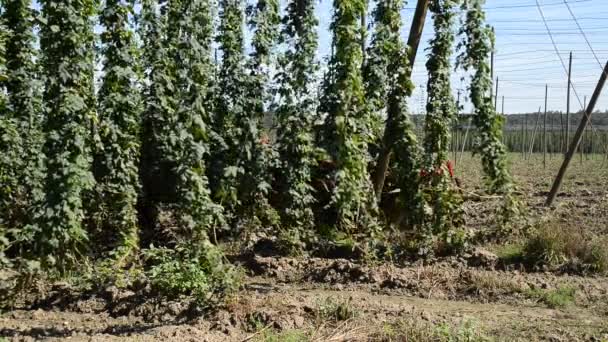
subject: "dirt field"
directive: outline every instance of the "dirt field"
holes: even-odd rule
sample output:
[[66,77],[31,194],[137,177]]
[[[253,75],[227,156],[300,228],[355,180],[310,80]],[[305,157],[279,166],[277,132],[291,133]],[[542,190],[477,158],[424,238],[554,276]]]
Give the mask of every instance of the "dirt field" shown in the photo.
[[[47,340],[98,341],[114,340],[219,341],[362,341],[371,340],[406,341],[608,341],[608,277],[567,270],[533,269],[504,261],[510,244],[488,242],[475,247],[472,252],[460,257],[443,258],[426,264],[421,261],[384,264],[343,259],[299,258],[249,254],[233,257],[246,270],[244,289],[220,311],[201,316],[186,312],[184,303],[142,301],[132,292],[110,288],[99,294],[76,294],[70,284],[54,284],[43,301],[32,307],[19,307],[0,316],[0,335],[15,341]],[[522,200],[526,202],[528,223],[532,225],[540,221],[554,222],[558,227],[575,227],[587,234],[608,236],[608,163],[600,155],[581,163],[575,159],[554,209],[540,207],[561,160],[557,155],[552,156],[544,170],[540,155],[528,162],[512,154],[512,168]],[[479,198],[466,201],[467,222],[471,229],[482,231],[491,225],[495,199]],[[479,163],[467,156],[455,166],[464,184],[465,194],[479,192],[481,185]],[[515,236],[511,244],[518,245]]]

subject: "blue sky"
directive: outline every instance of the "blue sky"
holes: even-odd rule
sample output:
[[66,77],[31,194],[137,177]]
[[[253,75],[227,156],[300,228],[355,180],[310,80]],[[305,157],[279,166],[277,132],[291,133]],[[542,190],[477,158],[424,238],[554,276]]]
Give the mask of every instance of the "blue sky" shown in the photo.
[[[566,110],[566,74],[552,44],[536,4],[536,0],[488,0],[486,4],[488,23],[496,28],[496,39],[495,74],[499,79],[499,112],[502,106],[502,96],[505,96],[505,113],[537,111],[540,105],[544,107],[545,84],[549,84],[548,110]],[[542,9],[559,51],[567,66],[569,52],[573,50],[573,84],[582,103],[586,94],[590,98],[608,56],[608,0],[568,0],[569,5],[596,53],[601,65],[594,58],[563,0],[539,0]],[[417,87],[410,102],[410,110],[416,113],[423,110],[426,79],[426,52],[420,50],[413,71],[413,80]],[[320,55],[325,57],[329,52],[331,39],[328,28],[331,21],[332,9],[332,0],[323,0],[318,4],[317,13],[320,23]],[[410,0],[402,12],[404,24],[403,38],[406,40],[416,1]],[[462,72],[454,72],[452,79],[454,94],[459,87],[465,94],[467,83],[461,81]],[[427,41],[432,37],[432,21],[428,14],[421,49],[428,47]],[[608,109],[608,88],[607,88],[595,109]],[[577,111],[582,107],[572,91],[571,111]],[[470,108],[470,104],[465,104],[465,111]]]
[[[565,111],[567,80],[565,71],[552,44],[536,4],[536,0],[487,0],[486,8],[488,23],[495,28],[496,36],[495,76],[499,77],[499,112],[502,107],[502,95],[505,99],[505,113],[533,112],[544,106],[545,83],[549,85],[548,109]],[[578,96],[572,90],[571,111],[581,110],[584,96],[590,97],[608,57],[608,0],[567,0],[569,5],[593,48],[600,64],[595,58],[563,0],[538,0],[553,36],[560,54],[567,66],[569,52],[573,51],[573,86]],[[426,82],[427,78],[425,64],[427,57],[426,49],[428,41],[433,34],[430,12],[427,16],[423,37],[418,55],[413,71],[413,80],[416,88],[410,102],[410,110],[414,113],[424,112]],[[323,58],[329,54],[331,42],[329,27],[331,21],[333,0],[319,0],[316,12],[319,20],[319,57]],[[464,112],[470,110],[470,104],[464,100],[468,80],[462,81],[463,73],[457,70],[452,77],[452,84],[455,97],[459,88],[463,91]],[[403,39],[407,40],[416,0],[410,0],[402,11],[403,23]],[[595,109],[608,109],[608,86]],[[286,0],[281,0],[281,4],[285,6]],[[369,0],[372,7],[375,0]],[[245,35],[250,39],[250,32]],[[37,0],[33,5],[37,7]]]

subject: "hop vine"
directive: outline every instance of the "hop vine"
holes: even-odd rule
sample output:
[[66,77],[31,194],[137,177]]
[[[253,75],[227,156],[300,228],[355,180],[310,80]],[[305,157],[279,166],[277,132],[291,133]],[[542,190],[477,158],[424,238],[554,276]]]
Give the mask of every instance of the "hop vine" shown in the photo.
[[469,88],[471,100],[475,109],[472,121],[478,129],[477,137],[475,143],[475,152],[480,154],[488,192],[502,194],[511,192],[512,182],[507,166],[506,148],[502,142],[502,130],[504,123],[503,118],[497,114],[492,103],[491,94],[492,83],[489,59],[489,55],[493,48],[494,36],[492,29],[485,22],[485,12],[482,7],[486,1],[483,0],[466,0],[462,7],[466,12],[466,19],[459,33],[465,37],[461,45],[465,50],[459,57],[458,62],[466,70],[474,70]]
[[61,1],[45,0],[41,1],[44,24],[41,29],[41,39],[40,44],[43,55],[41,61],[45,77],[45,90],[43,98],[47,109],[47,119],[45,125],[46,141],[44,145],[44,152],[47,158],[47,170],[44,189],[45,193],[44,204],[33,231],[34,237],[32,250],[44,266],[56,267],[60,271],[64,271],[74,266],[82,255],[88,235],[82,224],[84,219],[83,196],[93,188],[94,180],[91,171],[91,149],[88,144],[93,110],[90,105],[92,97],[93,43],[94,39],[91,18],[95,12],[95,4],[94,0],[76,1]]
[[6,25],[11,28],[7,35],[5,56],[7,70],[4,82],[7,96],[5,121],[6,127],[6,146],[2,149],[6,155],[1,157],[2,183],[0,190],[0,224],[13,228],[18,228],[31,223],[32,208],[40,203],[43,195],[42,182],[44,175],[41,151],[43,140],[41,129],[42,120],[41,109],[41,87],[37,67],[34,62],[37,56],[34,46],[35,40],[33,24],[34,16],[30,1],[14,0],[6,1],[4,10],[1,15]]
[[336,212],[336,225],[339,230],[348,233],[374,233],[377,229],[377,208],[368,172],[369,153],[368,144],[372,138],[368,133],[370,125],[366,109],[361,69],[362,56],[359,19],[364,10],[365,2],[361,0],[335,0],[332,27],[335,53],[330,61],[328,84],[325,91],[331,93],[322,109],[327,113],[326,129],[330,144],[329,151],[336,163],[337,170],[334,175],[335,186],[331,203]]
[[206,102],[212,73],[212,68],[210,59],[212,36],[211,3],[206,0],[183,0],[171,2],[170,19],[170,26],[175,27],[177,34],[173,59],[176,66],[176,79],[179,86],[176,133],[179,138],[177,161],[177,185],[178,203],[183,223],[190,234],[187,238],[197,241],[206,241],[209,229],[224,226],[223,209],[212,200],[206,170],[206,161],[209,155],[209,127],[211,119],[210,109]]
[[278,139],[277,143],[281,164],[281,179],[284,188],[280,192],[284,194],[281,208],[284,224],[291,228],[307,231],[312,229],[314,225],[314,216],[312,205],[315,200],[311,184],[312,178],[312,168],[316,165],[313,126],[316,110],[316,102],[310,87],[314,82],[315,74],[318,69],[318,64],[315,59],[315,55],[318,43],[318,37],[316,31],[318,21],[314,14],[315,4],[313,0],[291,0],[287,6],[287,12],[283,19],[282,40],[287,44],[288,48],[279,61],[280,70],[277,76],[279,87],[279,105],[276,111],[278,122]]
[[466,0],[462,6],[467,15],[460,32],[464,37],[460,47],[464,49],[457,62],[466,70],[474,70],[469,88],[471,100],[475,109],[472,122],[478,128],[473,151],[481,155],[481,160],[487,192],[493,194],[500,194],[504,196],[504,201],[498,211],[499,223],[505,225],[514,217],[520,213],[520,204],[515,195],[513,182],[508,167],[506,147],[502,142],[504,120],[502,116],[498,115],[492,103],[491,92],[492,84],[489,55],[494,45],[494,35],[492,30],[485,22],[485,12],[482,7],[486,0]]
[[451,90],[450,77],[451,64],[450,59],[455,38],[453,31],[456,8],[459,2],[454,0],[432,0],[429,7],[432,17],[435,34],[434,38],[430,41],[429,58],[426,64],[429,76],[427,86],[428,99],[427,106],[427,114],[425,120],[425,136],[424,143],[425,153],[424,170],[429,183],[428,202],[432,208],[431,226],[434,232],[443,232],[460,223],[461,215],[459,208],[461,200],[451,181],[448,166],[449,147],[451,138],[450,128],[456,114],[456,104]]
[[101,35],[102,51],[105,58],[103,78],[99,93],[100,135],[102,150],[95,171],[100,197],[99,205],[104,213],[103,233],[117,233],[121,240],[113,247],[122,249],[124,254],[138,247],[138,222],[136,205],[140,189],[139,181],[140,123],[140,102],[139,89],[137,83],[137,53],[134,41],[134,34],[129,25],[129,16],[134,14],[133,5],[119,0],[106,0],[105,5],[100,14],[100,23],[106,29]]
[[387,117],[384,135],[383,148],[393,150],[394,154],[395,167],[394,172],[400,192],[400,206],[406,214],[401,224],[408,225],[421,221],[422,199],[420,189],[420,150],[412,121],[407,112],[407,98],[411,96],[413,87],[410,77],[410,69],[407,53],[407,48],[400,38],[401,20],[400,11],[404,4],[401,0],[378,1],[374,13],[374,31],[364,70],[366,75],[367,100],[373,112],[379,112],[386,110]]
[[273,212],[268,203],[268,198],[271,180],[268,167],[275,162],[276,157],[269,143],[269,139],[262,126],[263,121],[270,116],[268,109],[273,100],[272,95],[271,76],[276,65],[276,49],[280,33],[279,27],[280,21],[278,0],[258,0],[255,4],[247,7],[246,13],[248,20],[248,25],[253,34],[251,45],[252,49],[248,62],[248,69],[250,73],[246,81],[248,85],[247,95],[248,109],[241,117],[237,118],[237,125],[244,134],[240,141],[248,146],[240,147],[247,151],[244,166],[246,176],[241,181],[239,193],[242,198],[242,206],[251,213],[255,220],[266,221],[273,216]]
[[[240,0],[221,0],[220,5],[220,23],[216,39],[222,54],[222,59],[217,82],[217,88],[221,92],[215,96],[216,102],[213,120],[215,135],[210,176],[212,190],[217,201],[226,208],[227,214],[232,215],[232,222],[236,218],[238,210],[242,210],[239,190],[240,182],[247,174],[245,162],[252,159],[255,152],[254,137],[251,133],[257,130],[257,125],[255,121],[249,119],[248,109],[249,102],[246,92],[248,88],[249,77],[246,72],[245,63],[245,55],[243,49],[243,22],[244,18],[243,5]],[[249,123],[253,127],[246,127]]]

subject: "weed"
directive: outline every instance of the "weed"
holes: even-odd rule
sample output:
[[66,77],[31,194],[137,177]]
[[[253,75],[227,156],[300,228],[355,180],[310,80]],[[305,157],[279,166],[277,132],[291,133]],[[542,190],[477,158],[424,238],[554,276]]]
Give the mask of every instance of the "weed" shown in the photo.
[[494,251],[501,261],[505,264],[515,264],[524,262],[524,245],[519,243],[513,243],[509,244],[499,245],[494,248]]
[[535,233],[528,240],[524,246],[523,251],[523,258],[529,265],[540,266],[538,265],[557,266],[570,266],[570,268],[577,268],[583,271],[593,271],[599,273],[604,273],[608,272],[608,251],[605,247],[608,242],[608,238],[602,237],[585,237],[580,229],[577,229],[565,224],[557,223],[559,224],[545,224],[539,227]]
[[566,286],[561,286],[554,290],[547,290],[535,289],[527,291],[527,295],[533,298],[535,298],[544,303],[551,308],[564,308],[574,303],[575,299],[576,290],[572,287]]
[[523,291],[522,285],[515,280],[509,277],[500,277],[498,274],[485,272],[471,272],[470,276],[470,280],[472,288],[480,292],[490,292],[513,293],[519,293]]
[[192,296],[199,305],[207,305],[221,301],[238,289],[241,277],[240,270],[222,261],[222,255],[218,248],[208,243],[203,246],[190,246],[184,243],[178,245],[172,249],[166,248],[153,248],[143,251],[148,262],[152,264],[146,274],[153,288],[160,294],[169,298],[176,298],[182,296]]
[[447,324],[433,325],[429,323],[420,321],[407,321],[403,320],[393,324],[385,324],[382,330],[374,336],[371,340],[386,341],[405,341],[428,342],[485,342],[492,341],[484,333],[471,322],[467,321],[458,326],[455,326]]
[[319,303],[316,311],[317,315],[317,319],[321,321],[329,320],[334,321],[343,321],[354,318],[359,315],[356,310],[352,305],[351,300],[336,300],[332,298],[328,297],[323,302]]
[[271,330],[269,331],[265,331],[261,333],[257,341],[262,342],[305,342],[310,340],[307,333],[303,331],[299,330],[290,330],[282,332],[276,332]]
[[537,230],[533,236],[526,242],[523,252],[528,262],[535,265],[555,265],[560,264],[566,261],[566,248],[569,246],[567,233],[557,227],[553,227],[548,225],[542,225]]
[[605,247],[608,246],[608,237],[598,237],[600,238],[595,238],[588,243],[585,252],[582,256],[582,260],[584,264],[588,265],[591,270],[599,273],[604,274],[608,273],[608,249]]

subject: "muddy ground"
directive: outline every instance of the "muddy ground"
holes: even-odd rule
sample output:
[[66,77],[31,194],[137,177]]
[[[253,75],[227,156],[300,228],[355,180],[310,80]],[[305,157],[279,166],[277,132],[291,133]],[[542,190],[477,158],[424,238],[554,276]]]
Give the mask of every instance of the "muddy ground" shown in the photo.
[[[295,258],[259,254],[233,255],[234,260],[246,270],[244,289],[221,310],[201,315],[187,311],[185,303],[143,300],[134,293],[110,287],[97,294],[74,293],[74,287],[66,283],[52,285],[43,301],[34,306],[21,306],[0,315],[0,335],[15,341],[51,340],[94,341],[119,340],[148,341],[156,340],[179,341],[360,341],[375,340],[398,341],[469,341],[486,340],[513,341],[608,341],[608,277],[561,270],[533,269],[516,264],[506,264],[498,256],[506,243],[484,242],[463,256],[443,258],[429,262],[411,260],[394,264],[341,259]],[[561,159],[554,155],[544,170],[541,160],[525,161],[513,155],[513,171],[522,199],[528,206],[526,216],[530,224],[543,220],[577,227],[594,235],[608,235],[608,163],[601,157],[574,163],[554,209],[540,207]],[[475,230],[489,229],[492,221],[494,198],[469,198],[465,209],[468,225]],[[475,193],[481,190],[481,177],[477,162],[466,156],[455,168],[463,181],[466,192]]]

